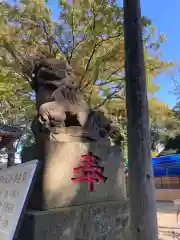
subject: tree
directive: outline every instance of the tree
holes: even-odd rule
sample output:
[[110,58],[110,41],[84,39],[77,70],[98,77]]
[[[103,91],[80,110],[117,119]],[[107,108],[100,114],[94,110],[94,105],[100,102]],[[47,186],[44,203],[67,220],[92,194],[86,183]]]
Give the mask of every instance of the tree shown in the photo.
[[[170,117],[168,118],[167,125],[164,129],[163,136],[165,135],[164,148],[164,149],[158,156],[174,154],[179,154],[180,152],[180,132],[179,125],[180,119],[179,108],[179,104],[178,104],[171,110],[170,111]],[[168,133],[168,134],[165,133],[169,132]]]
[[[13,74],[13,80],[17,75],[20,90],[19,93],[26,102],[18,102],[14,110],[19,113],[18,105],[25,106],[28,111],[24,112],[21,107],[22,115],[26,116],[30,121],[36,109],[32,108],[31,90],[28,84],[31,73],[31,64],[33,67],[33,61],[28,60],[36,57],[49,57],[64,58],[72,65],[77,81],[78,87],[84,91],[86,99],[94,110],[101,107],[112,121],[114,130],[112,136],[113,143],[126,144],[126,130],[125,89],[124,66],[124,43],[123,20],[123,9],[117,6],[115,1],[94,1],[79,1],[78,4],[71,4],[66,1],[60,1],[60,17],[58,21],[52,21],[50,11],[43,1],[25,1],[21,0],[18,4],[1,3],[0,16],[0,26],[1,30],[0,39],[0,43],[2,50],[2,61],[0,64]],[[158,36],[149,19],[142,17],[144,47],[146,63],[146,68],[149,78],[147,79],[148,87],[151,91],[156,88],[152,81],[154,76],[170,66],[170,63],[161,61],[159,53],[159,48],[164,39],[164,35]],[[11,93],[9,97],[14,104],[14,84],[9,76],[10,88]],[[8,80],[4,79],[4,85],[5,86]],[[27,80],[25,84],[24,78]]]
[[150,129],[152,140],[152,149],[156,150],[155,149],[157,144],[160,143],[166,144],[165,143],[167,139],[168,138],[174,138],[180,131],[180,119],[176,112],[174,110],[170,109],[168,105],[163,102],[156,100],[158,99],[151,98],[149,102],[150,125]]
[[[27,138],[27,129],[29,129],[29,125],[35,114],[35,109],[34,102],[32,98],[32,91],[29,83],[24,78],[25,76],[27,80],[27,76],[24,74],[22,66],[25,53],[25,48],[29,49],[28,48],[28,43],[23,45],[23,38],[20,37],[21,33],[18,29],[18,25],[17,6],[13,6],[6,3],[1,3],[0,23],[1,33],[0,43],[2,52],[0,58],[0,89],[1,95],[0,112],[1,112],[0,116],[1,122],[5,124],[17,126],[21,128],[23,134],[21,136],[19,143],[24,144],[24,142]],[[16,148],[14,147],[14,143],[12,143],[5,148],[9,155],[8,159],[13,158],[15,154]],[[18,45],[14,48],[10,48],[13,43]],[[34,39],[30,38],[29,37],[29,41]],[[19,33],[19,41],[17,38]],[[21,46],[17,43],[21,42]],[[29,51],[33,51],[30,48]],[[16,47],[18,49],[16,52]],[[13,22],[14,28],[12,25]],[[28,28],[25,29],[28,30]]]
[[125,41],[125,66],[127,82],[126,83],[126,102],[127,106],[128,128],[128,168],[129,188],[130,202],[131,224],[132,235],[134,240],[157,240],[157,227],[156,204],[151,158],[150,146],[149,123],[149,119],[147,95],[146,73],[145,68],[142,35],[141,15],[140,8],[140,0],[124,0],[124,19]]
[[6,148],[1,150],[2,154],[7,154],[8,164],[6,165],[10,166],[13,165],[18,145],[26,135],[26,129],[29,124],[34,112],[34,104],[31,98],[30,86],[23,78],[6,66],[2,58],[0,60],[0,84],[1,86],[0,91],[1,95],[0,110],[0,122],[10,126],[14,126],[18,127],[23,134],[19,134],[19,139],[14,139],[14,141],[10,141],[6,146]]

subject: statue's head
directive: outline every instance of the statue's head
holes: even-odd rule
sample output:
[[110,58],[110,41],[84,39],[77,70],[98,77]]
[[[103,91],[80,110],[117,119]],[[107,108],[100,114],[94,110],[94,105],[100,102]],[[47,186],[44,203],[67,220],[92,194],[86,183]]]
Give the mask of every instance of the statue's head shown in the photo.
[[68,85],[73,84],[72,69],[66,62],[67,61],[52,58],[49,58],[45,59],[37,60],[34,66],[32,74],[32,87],[37,93],[38,88],[43,85],[43,86],[47,85],[47,87],[57,88],[58,87],[63,84],[63,83]]

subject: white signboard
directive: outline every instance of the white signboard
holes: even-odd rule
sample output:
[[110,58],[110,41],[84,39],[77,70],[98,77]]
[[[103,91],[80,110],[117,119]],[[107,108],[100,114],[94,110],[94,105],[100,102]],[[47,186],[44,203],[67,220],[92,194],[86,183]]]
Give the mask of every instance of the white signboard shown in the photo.
[[26,202],[26,199],[30,189],[32,181],[34,177],[37,167],[38,162],[39,161],[35,160],[24,164],[20,164],[0,171],[0,240],[13,240],[19,220],[23,211],[24,206]]

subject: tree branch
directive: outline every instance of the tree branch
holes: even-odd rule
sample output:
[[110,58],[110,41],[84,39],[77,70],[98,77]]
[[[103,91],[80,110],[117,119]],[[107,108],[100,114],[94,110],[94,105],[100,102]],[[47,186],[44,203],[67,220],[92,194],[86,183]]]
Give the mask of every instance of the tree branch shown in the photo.
[[[9,45],[7,41],[3,40],[4,46],[4,47],[9,54],[10,52],[10,55],[14,58],[15,62],[20,65],[23,77],[31,84],[31,80],[30,82],[29,78],[30,77],[25,69],[25,63],[24,65],[23,63],[17,56],[10,45]],[[23,58],[21,54],[21,57],[24,61],[24,63],[26,62]]]
[[[99,43],[94,44],[93,49],[88,60],[83,76],[81,78],[79,85],[80,88],[82,83],[82,82],[84,79],[87,73],[87,72],[89,69],[90,64],[95,53],[102,44],[107,41],[111,39],[116,38],[120,36],[120,33],[119,35],[111,36],[105,39],[101,39],[101,41],[97,42]],[[110,52],[109,52],[103,56],[101,57],[105,59],[101,60],[103,61],[108,60],[114,57],[113,55],[107,58],[105,58]],[[88,83],[87,82],[86,87],[90,84]]]
[[102,106],[109,100],[118,92],[117,89],[115,91],[111,93],[102,101],[101,102],[101,103],[96,106],[93,110],[95,110],[100,107]]
[[96,21],[96,17],[94,5],[93,3],[93,22],[92,31],[94,35],[93,38],[94,36],[94,45],[91,53],[86,65],[85,71],[82,77],[81,76],[80,85],[79,83],[80,87],[86,75],[89,68],[90,64],[95,52],[96,52],[96,48],[98,45],[99,44],[95,43],[95,35]]
[[66,58],[66,59],[68,63],[69,65],[70,63],[69,57],[67,51],[65,52],[63,49],[63,48],[54,37],[51,37],[53,41],[59,50],[59,51],[63,53]]
[[[117,74],[120,71],[120,69],[114,71],[111,74],[109,74],[109,76],[108,76],[107,81],[104,82],[101,82],[101,83],[97,84],[98,86],[104,86],[105,85],[113,82],[116,81],[113,79],[112,80],[109,80],[114,74]],[[120,78],[119,80],[123,80],[124,79],[124,77]],[[108,81],[109,80],[109,81]]]
[[45,19],[41,19],[42,23],[42,27],[44,32],[46,36],[46,39],[48,43],[50,54],[51,57],[51,54],[55,55],[55,53],[52,46],[51,42],[51,38],[49,34],[48,30],[46,26],[46,24],[44,20]]
[[97,67],[95,71],[95,75],[94,80],[92,84],[91,90],[89,94],[88,103],[90,104],[92,96],[93,91],[93,87],[95,84],[99,74],[99,68]]
[[71,30],[72,34],[72,49],[70,55],[70,62],[71,60],[73,55],[74,49],[75,51],[74,44],[75,46],[75,41],[74,28],[74,9],[73,7],[72,16],[72,30],[71,28],[72,32]]

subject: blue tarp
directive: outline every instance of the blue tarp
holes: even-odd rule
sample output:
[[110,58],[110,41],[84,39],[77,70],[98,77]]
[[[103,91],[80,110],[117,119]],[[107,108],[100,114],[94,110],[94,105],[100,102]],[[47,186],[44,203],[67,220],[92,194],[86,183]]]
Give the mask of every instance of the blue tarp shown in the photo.
[[174,165],[166,167],[167,166],[155,166],[153,167],[154,175],[155,176],[180,176],[180,164],[178,165]]
[[[180,176],[180,154],[176,155],[172,155],[164,156],[153,158],[152,159],[152,163],[154,174],[154,176]],[[128,169],[128,164],[126,166]]]
[[178,155],[171,155],[158,157],[152,158],[152,162],[153,166],[159,165],[160,164],[164,164],[168,166],[171,166],[172,164],[176,164],[180,163],[180,154],[176,154]]
[[172,155],[157,157],[152,159],[153,170],[154,172],[154,176],[180,176],[180,154],[176,155]]

